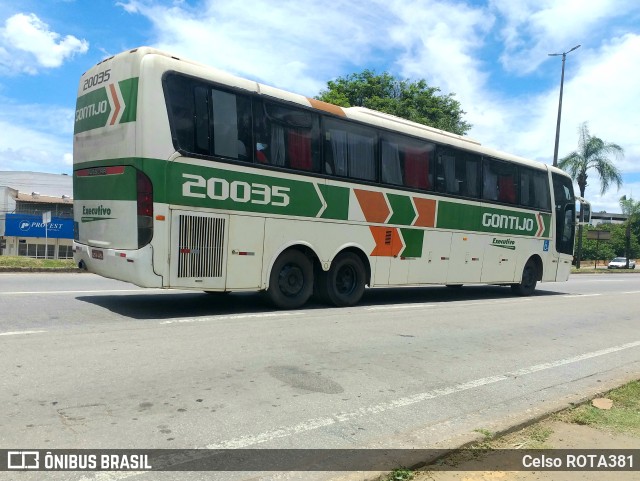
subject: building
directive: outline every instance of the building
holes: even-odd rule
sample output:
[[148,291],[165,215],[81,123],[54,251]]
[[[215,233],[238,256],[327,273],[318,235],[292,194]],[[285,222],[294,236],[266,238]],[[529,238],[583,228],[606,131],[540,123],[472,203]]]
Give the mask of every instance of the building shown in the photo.
[[[73,218],[72,177],[67,175],[27,172],[0,171],[0,255],[15,255],[39,258],[63,259],[72,258],[73,236]],[[49,222],[44,222],[45,216],[50,214]]]
[[625,214],[621,214],[602,212],[597,213],[593,212],[591,216],[591,220],[590,225],[597,226],[601,224],[621,224],[627,221],[628,216]]

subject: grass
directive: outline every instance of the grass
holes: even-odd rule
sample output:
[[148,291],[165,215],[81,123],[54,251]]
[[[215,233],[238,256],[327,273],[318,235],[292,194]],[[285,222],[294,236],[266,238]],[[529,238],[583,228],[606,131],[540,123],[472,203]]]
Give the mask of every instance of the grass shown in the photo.
[[640,437],[640,381],[634,381],[609,392],[604,396],[613,401],[613,407],[609,410],[602,410],[594,407],[590,404],[585,404],[558,414],[558,418],[566,422],[590,426],[608,431],[628,434]]
[[389,475],[386,481],[410,481],[414,476],[414,471],[407,469],[396,469]]
[[[604,410],[593,407],[590,403],[563,410],[549,418],[528,426],[520,430],[504,435],[499,435],[487,429],[481,428],[474,430],[484,437],[466,449],[452,453],[440,459],[435,463],[449,466],[453,469],[465,462],[483,457],[492,451],[503,449],[549,449],[554,448],[547,442],[553,433],[550,422],[557,421],[586,425],[609,432],[622,433],[633,436],[640,437],[640,381],[634,381],[608,392],[602,396],[612,400],[614,404],[610,410]],[[408,470],[395,470],[387,480],[392,481],[402,481],[413,478],[393,477],[396,473],[403,474]],[[434,479],[421,473],[417,479]]]
[[76,267],[73,260],[38,259],[20,256],[0,256],[0,267],[17,268],[49,268],[53,269],[58,268],[71,268]]

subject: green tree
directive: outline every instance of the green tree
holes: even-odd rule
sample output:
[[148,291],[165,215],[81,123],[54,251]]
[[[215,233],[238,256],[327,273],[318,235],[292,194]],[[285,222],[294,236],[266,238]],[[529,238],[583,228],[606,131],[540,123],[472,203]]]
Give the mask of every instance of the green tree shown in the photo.
[[[632,238],[631,234],[632,228],[632,223],[637,225],[640,220],[640,201],[636,201],[632,198],[627,198],[625,195],[620,198],[620,204],[622,211],[622,213],[628,216],[626,223],[625,236],[625,256],[627,259],[627,269],[629,266],[629,258],[637,256],[637,252],[633,252],[631,248],[631,242]],[[635,236],[635,240],[638,241],[637,236]]]
[[316,98],[320,100],[344,107],[360,106],[376,110],[440,129],[462,135],[468,132],[472,126],[463,119],[464,112],[459,102],[454,99],[454,93],[445,95],[439,94],[440,89],[436,87],[430,87],[424,79],[413,82],[396,78],[387,72],[377,74],[369,69],[362,72],[356,73],[327,82],[327,89],[321,91]]
[[[616,255],[615,252],[614,239],[616,235],[615,229],[611,230],[612,224],[605,224],[597,227],[587,226],[583,233],[583,246],[581,259],[585,261],[591,261],[612,259]],[[594,230],[611,231],[612,241],[600,241],[587,238],[587,233]]]
[[[625,256],[626,242],[626,224],[601,224],[596,227],[591,226],[587,226],[583,233],[583,247],[581,260],[585,261],[602,260],[610,260],[614,257],[618,257]],[[599,241],[591,239],[587,239],[587,232],[594,230],[609,231],[611,234],[611,239],[607,241]],[[629,258],[636,258],[640,253],[640,243],[637,238],[632,236],[629,243],[630,254]]]
[[[622,177],[620,171],[614,164],[614,160],[619,160],[624,154],[623,148],[614,143],[606,142],[601,139],[590,134],[586,121],[579,126],[579,138],[578,149],[572,152],[558,162],[559,167],[568,172],[577,183],[580,191],[580,196],[584,197],[588,176],[587,172],[592,169],[596,171],[601,183],[601,194],[605,193],[614,182],[618,188],[622,185]],[[582,245],[582,225],[580,225],[578,236],[577,263],[575,267],[580,268],[580,264]],[[582,204],[580,218],[582,219]]]

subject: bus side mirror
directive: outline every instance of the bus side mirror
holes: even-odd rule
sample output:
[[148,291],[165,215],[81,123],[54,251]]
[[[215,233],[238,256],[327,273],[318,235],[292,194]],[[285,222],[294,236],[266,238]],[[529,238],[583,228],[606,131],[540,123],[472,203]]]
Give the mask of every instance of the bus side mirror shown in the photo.
[[578,223],[581,224],[586,225],[590,224],[591,220],[591,204],[583,198],[576,196],[576,201],[580,202],[581,212],[580,218]]

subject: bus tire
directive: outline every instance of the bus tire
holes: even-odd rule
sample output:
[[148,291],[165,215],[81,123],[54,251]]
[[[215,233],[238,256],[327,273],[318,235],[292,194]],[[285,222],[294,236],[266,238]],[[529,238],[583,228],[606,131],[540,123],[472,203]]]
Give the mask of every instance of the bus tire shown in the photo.
[[359,302],[364,292],[366,281],[366,270],[360,257],[354,253],[350,252],[343,252],[336,257],[333,261],[329,271],[321,273],[319,291],[328,302],[338,307],[343,307],[352,306]]
[[533,259],[529,259],[524,267],[520,283],[512,284],[511,287],[512,291],[517,295],[522,296],[529,296],[533,294],[538,280],[538,270],[536,264]]
[[313,268],[312,263],[309,258],[299,251],[292,249],[284,252],[278,257],[271,270],[269,286],[267,293],[272,303],[277,307],[283,309],[293,309],[298,308],[305,304],[313,292]]

